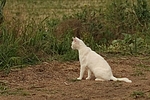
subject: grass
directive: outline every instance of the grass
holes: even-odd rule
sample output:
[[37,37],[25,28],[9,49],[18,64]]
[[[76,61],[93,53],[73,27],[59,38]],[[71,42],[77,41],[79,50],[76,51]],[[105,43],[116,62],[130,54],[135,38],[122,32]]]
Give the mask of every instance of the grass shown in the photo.
[[62,15],[68,15],[72,13],[73,12],[77,12],[81,10],[81,8],[87,5],[88,6],[92,6],[94,7],[96,5],[101,3],[102,2],[97,3],[96,0],[92,1],[88,1],[72,0],[71,1],[65,0],[61,1],[63,0],[45,0],[44,2],[41,0],[32,1],[30,0],[23,0],[12,2],[11,0],[7,0],[7,3],[6,8],[9,14],[10,15],[14,16],[23,17],[22,15],[25,15],[25,17],[29,17],[27,16],[33,17],[38,19],[42,19],[48,16],[51,18],[57,18],[55,17],[60,18],[64,16]]
[[12,2],[12,0],[7,0],[6,4],[3,11],[5,18],[4,22],[0,26],[0,68],[8,73],[9,73],[11,67],[23,67],[27,65],[35,64],[44,61],[59,60],[61,61],[76,60],[78,59],[78,55],[76,51],[71,50],[70,45],[71,47],[72,36],[74,36],[73,30],[77,27],[74,25],[72,29],[64,27],[66,31],[60,30],[64,36],[58,37],[56,34],[56,30],[63,21],[65,26],[70,25],[70,22],[68,25],[66,20],[73,19],[79,20],[82,25],[80,28],[81,39],[83,39],[89,47],[90,46],[93,50],[100,52],[106,53],[111,52],[119,53],[122,55],[140,55],[138,54],[146,55],[150,55],[150,46],[149,41],[150,37],[149,32],[150,32],[149,27],[150,23],[149,19],[150,15],[149,10],[149,1],[143,0],[144,1],[135,0],[135,4],[129,0],[112,0],[108,1],[100,0],[85,0],[87,1],[73,0],[70,1],[66,0],[61,1],[59,0],[45,0],[44,2],[41,0],[34,1],[28,0],[17,0]]
[[134,98],[138,98],[145,97],[145,93],[141,91],[133,91],[132,95]]
[[149,99],[150,98],[150,94],[146,91],[143,91],[139,90],[137,91],[132,91],[134,92],[130,95],[135,99],[142,98]]
[[1,90],[0,95],[14,95],[25,96],[29,96],[31,94],[27,92],[26,91],[21,89],[22,90],[18,89],[12,90],[11,89],[7,89],[7,90],[2,91]]
[[21,88],[11,89],[6,85],[8,84],[4,82],[0,82],[0,95],[17,95],[26,96],[30,94],[28,93]]

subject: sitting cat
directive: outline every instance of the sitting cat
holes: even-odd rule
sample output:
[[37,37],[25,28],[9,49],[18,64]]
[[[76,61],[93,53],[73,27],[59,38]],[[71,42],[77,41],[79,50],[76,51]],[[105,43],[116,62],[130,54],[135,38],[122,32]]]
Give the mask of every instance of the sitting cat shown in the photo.
[[105,59],[94,51],[92,51],[89,47],[88,48],[82,40],[76,37],[74,38],[73,36],[73,40],[72,43],[71,48],[74,49],[78,50],[79,54],[80,68],[80,74],[79,78],[76,79],[81,80],[82,80],[84,73],[86,68],[88,68],[88,77],[85,79],[89,79],[91,78],[91,74],[93,71],[93,73],[96,78],[95,80],[98,81],[106,81],[110,80],[117,81],[124,81],[129,83],[133,82],[127,78],[117,78],[113,76],[111,68]]

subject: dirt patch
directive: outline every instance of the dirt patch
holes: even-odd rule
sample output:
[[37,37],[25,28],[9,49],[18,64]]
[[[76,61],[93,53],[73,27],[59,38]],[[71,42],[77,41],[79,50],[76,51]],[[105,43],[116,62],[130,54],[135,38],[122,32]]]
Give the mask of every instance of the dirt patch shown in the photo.
[[81,81],[77,81],[76,79],[79,75],[79,63],[78,61],[70,62],[61,62],[53,61],[48,63],[44,62],[40,65],[30,66],[25,68],[19,69],[12,69],[10,73],[6,76],[2,71],[0,74],[0,100],[135,100],[133,99],[140,100],[146,100],[150,99],[150,62],[149,57],[107,57],[106,59],[109,63],[111,66],[113,70],[114,76],[119,77],[127,77],[133,81],[133,83],[117,82],[112,81],[108,81],[102,82],[94,81],[94,75],[91,80],[85,80],[87,74],[85,74],[84,79]]

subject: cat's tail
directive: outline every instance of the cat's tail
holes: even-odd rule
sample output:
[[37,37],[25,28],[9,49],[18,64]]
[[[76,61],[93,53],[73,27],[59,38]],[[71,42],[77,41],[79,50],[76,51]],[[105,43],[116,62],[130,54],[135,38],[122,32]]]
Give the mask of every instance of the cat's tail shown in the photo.
[[132,83],[132,81],[127,78],[117,78],[113,76],[112,75],[111,80],[116,81],[123,81],[128,83]]

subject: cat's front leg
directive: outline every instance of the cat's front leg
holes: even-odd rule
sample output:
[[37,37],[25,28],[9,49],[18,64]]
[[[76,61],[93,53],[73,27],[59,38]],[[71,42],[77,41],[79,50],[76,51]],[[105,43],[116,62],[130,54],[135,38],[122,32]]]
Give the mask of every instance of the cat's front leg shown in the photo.
[[81,80],[82,80],[85,70],[85,66],[81,66],[80,69],[80,76],[76,79]]
[[91,79],[91,71],[92,70],[88,69],[88,78],[87,76],[86,80]]

